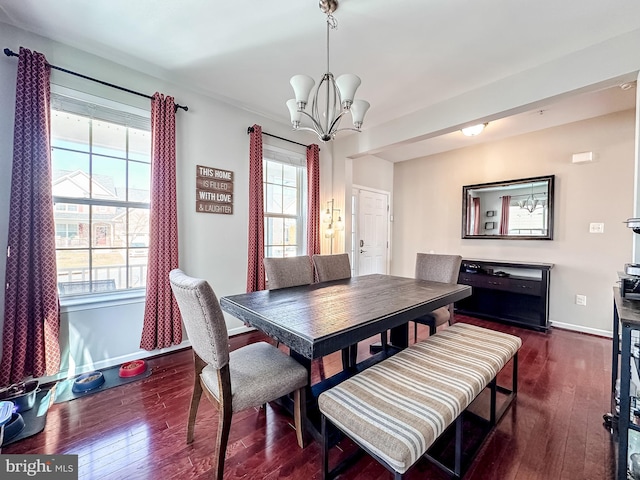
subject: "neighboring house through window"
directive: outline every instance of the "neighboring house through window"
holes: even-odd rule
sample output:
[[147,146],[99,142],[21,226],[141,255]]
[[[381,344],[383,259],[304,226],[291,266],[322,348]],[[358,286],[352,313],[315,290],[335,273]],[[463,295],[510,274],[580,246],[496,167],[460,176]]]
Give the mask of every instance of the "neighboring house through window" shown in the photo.
[[66,91],[64,95],[53,91],[52,96],[51,119],[52,177],[59,296],[99,293],[145,287],[148,261],[151,142],[149,113],[110,101],[98,99],[88,102],[86,94],[80,94],[81,100]]
[[548,232],[548,226],[546,222],[548,217],[547,212],[547,204],[538,205],[536,209],[532,212],[520,207],[516,201],[512,200],[509,210],[509,235],[546,235]]
[[306,155],[270,146],[264,144],[263,151],[263,170],[265,253],[265,257],[286,257],[304,255],[306,251],[306,228],[305,219],[307,208],[307,190]]

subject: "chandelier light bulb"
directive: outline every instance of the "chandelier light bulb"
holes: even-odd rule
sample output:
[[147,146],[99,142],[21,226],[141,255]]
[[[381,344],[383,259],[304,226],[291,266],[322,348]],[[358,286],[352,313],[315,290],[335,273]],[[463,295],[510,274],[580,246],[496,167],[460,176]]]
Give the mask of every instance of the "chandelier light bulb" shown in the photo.
[[336,79],[336,85],[337,85],[342,103],[342,107],[345,109],[349,109],[354,99],[355,93],[357,89],[361,83],[361,79],[357,76],[353,74],[343,74]]
[[351,106],[351,113],[354,125],[356,129],[360,130],[366,113],[370,107],[369,102],[362,100],[355,100]]
[[304,110],[308,102],[309,97],[312,89],[315,84],[313,78],[307,75],[300,74],[294,76],[290,79],[290,83],[293,88],[297,104],[299,110]]
[[298,104],[295,99],[291,99],[286,102],[286,104],[290,112],[291,122],[293,126],[294,124],[294,128],[300,124],[301,114],[298,108]]

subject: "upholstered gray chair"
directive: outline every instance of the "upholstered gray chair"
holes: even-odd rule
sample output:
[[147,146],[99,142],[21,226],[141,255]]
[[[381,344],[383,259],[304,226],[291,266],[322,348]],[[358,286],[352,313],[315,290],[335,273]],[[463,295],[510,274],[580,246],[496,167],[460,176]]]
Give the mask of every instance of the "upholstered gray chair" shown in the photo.
[[[415,278],[424,280],[435,281],[444,283],[457,284],[462,257],[458,255],[435,254],[417,253],[415,271]],[[446,323],[450,324],[453,317],[453,303],[447,306],[441,307],[429,313],[414,320],[414,341],[417,341],[417,327],[418,323],[428,325],[430,336],[436,332],[437,327]]]
[[[343,279],[351,278],[351,269],[349,257],[347,253],[339,254],[322,255],[316,254],[312,256],[318,282],[325,282]],[[353,367],[357,364],[357,344],[342,350],[342,360],[344,368]],[[382,349],[386,350],[387,346],[387,331],[381,333],[381,339]]]
[[314,276],[311,258],[308,255],[302,256],[279,258],[264,258],[263,262],[267,279],[267,286],[270,290],[304,285],[308,285],[314,283]]
[[[308,255],[301,256],[278,258],[264,258],[263,262],[267,279],[267,286],[269,290],[279,289],[311,284],[314,283],[314,275],[312,261]],[[322,358],[318,358],[317,363],[319,375],[321,379],[325,378],[324,364]],[[279,347],[279,341],[275,344]]]
[[342,254],[322,255],[317,254],[313,255],[313,261],[316,272],[316,277],[319,282],[324,282],[342,279],[351,278],[351,269],[349,257],[347,253]]
[[230,352],[226,324],[215,293],[205,280],[189,277],[180,270],[176,269],[170,272],[170,284],[180,310],[194,353],[195,378],[187,429],[187,444],[193,441],[196,416],[202,393],[218,408],[219,416],[214,463],[215,478],[219,480],[223,478],[225,456],[233,413],[252,407],[260,406],[293,392],[294,402],[294,420],[299,447],[303,448],[305,405],[305,388],[308,382],[308,371],[295,360],[268,343],[262,342],[251,344]]

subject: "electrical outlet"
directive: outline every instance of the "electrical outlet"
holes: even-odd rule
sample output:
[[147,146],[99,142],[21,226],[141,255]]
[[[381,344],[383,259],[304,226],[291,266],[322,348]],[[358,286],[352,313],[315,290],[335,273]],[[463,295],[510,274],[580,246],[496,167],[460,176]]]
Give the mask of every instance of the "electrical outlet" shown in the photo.
[[604,233],[604,223],[590,223],[589,228],[589,233]]
[[577,305],[586,306],[587,303],[587,299],[586,295],[583,295],[577,294],[575,298],[575,302]]

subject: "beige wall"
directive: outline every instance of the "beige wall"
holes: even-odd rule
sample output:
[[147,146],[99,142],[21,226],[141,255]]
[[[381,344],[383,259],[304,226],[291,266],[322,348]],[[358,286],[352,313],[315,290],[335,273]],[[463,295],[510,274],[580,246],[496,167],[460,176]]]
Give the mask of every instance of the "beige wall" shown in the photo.
[[[474,258],[555,263],[551,275],[550,320],[559,326],[600,334],[611,332],[612,306],[612,289],[624,264],[632,261],[632,233],[622,222],[633,215],[635,112],[631,110],[495,142],[395,164],[394,186],[392,274],[409,276],[413,274],[416,252],[459,253],[465,257]],[[461,206],[463,185],[545,175],[556,175],[554,237],[552,241],[461,239]],[[571,164],[572,153],[594,151],[595,161],[585,164]],[[604,234],[589,234],[589,222],[605,223]],[[575,305],[575,294],[587,295],[587,306]]]

